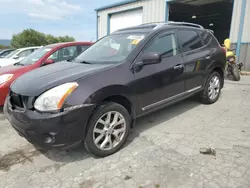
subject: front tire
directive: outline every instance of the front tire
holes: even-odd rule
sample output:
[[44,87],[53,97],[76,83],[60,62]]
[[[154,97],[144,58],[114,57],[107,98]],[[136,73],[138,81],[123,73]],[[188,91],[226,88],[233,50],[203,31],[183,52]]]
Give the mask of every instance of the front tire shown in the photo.
[[94,112],[89,122],[87,134],[85,140],[85,145],[88,151],[94,155],[100,157],[104,157],[112,154],[118,151],[124,144],[126,142],[131,124],[131,118],[127,110],[122,105],[112,102],[108,102],[98,107]]
[[218,99],[220,95],[222,83],[222,79],[219,73],[217,72],[212,72],[212,73],[207,80],[206,84],[205,85],[204,89],[201,95],[202,102],[206,104],[210,104],[215,103]]

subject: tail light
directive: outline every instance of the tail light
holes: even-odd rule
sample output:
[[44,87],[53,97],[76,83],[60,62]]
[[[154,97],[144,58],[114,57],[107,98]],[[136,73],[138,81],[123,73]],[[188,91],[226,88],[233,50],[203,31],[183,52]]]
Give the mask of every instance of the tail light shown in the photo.
[[225,55],[226,57],[226,53],[227,51],[225,47],[221,47],[221,48]]

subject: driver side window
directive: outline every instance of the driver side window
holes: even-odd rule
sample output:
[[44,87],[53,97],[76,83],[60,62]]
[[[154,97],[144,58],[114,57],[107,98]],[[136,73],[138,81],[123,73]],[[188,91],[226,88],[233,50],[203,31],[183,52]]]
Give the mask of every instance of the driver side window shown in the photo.
[[77,56],[77,50],[76,46],[68,46],[70,47],[65,47],[60,49],[56,51],[52,54],[50,55],[48,59],[51,60],[53,60],[55,62],[63,61],[73,58]]
[[177,55],[178,51],[177,43],[176,42],[175,35],[173,34],[168,34],[166,35],[162,35],[154,39],[152,43],[149,46],[148,45],[144,51],[145,52],[154,52],[164,56],[169,57],[176,55]]

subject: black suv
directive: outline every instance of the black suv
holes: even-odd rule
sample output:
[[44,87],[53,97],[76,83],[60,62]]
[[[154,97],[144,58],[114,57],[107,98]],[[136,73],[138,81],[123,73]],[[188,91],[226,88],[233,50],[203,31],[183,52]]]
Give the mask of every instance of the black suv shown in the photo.
[[152,23],[119,30],[101,39],[75,59],[62,62],[40,68],[23,75],[13,83],[6,101],[4,110],[10,122],[16,131],[37,147],[44,149],[51,149],[56,147],[67,148],[79,143],[84,143],[87,149],[95,155],[103,157],[112,154],[120,149],[126,141],[134,119],[171,104],[196,94],[200,95],[203,102],[209,104],[217,101],[224,83],[225,52],[211,32],[198,25],[187,23],[168,22],[164,23]]

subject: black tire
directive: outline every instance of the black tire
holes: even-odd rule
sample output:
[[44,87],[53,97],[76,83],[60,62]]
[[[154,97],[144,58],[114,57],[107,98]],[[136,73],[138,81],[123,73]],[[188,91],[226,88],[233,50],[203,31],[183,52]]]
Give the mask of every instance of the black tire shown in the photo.
[[[210,76],[208,78],[205,85],[204,89],[201,94],[201,101],[205,104],[211,104],[215,103],[218,99],[220,95],[221,91],[222,81],[222,79],[225,79],[220,77],[222,76],[217,72],[212,72]],[[216,98],[212,99],[209,96],[209,86],[211,79],[215,77],[215,76],[218,77],[220,83],[219,86],[218,94],[217,94]]]
[[235,81],[239,81],[240,79],[240,72],[238,67],[236,64],[232,65],[231,72],[234,82]]
[[[87,150],[94,155],[98,157],[105,157],[112,154],[116,152],[123,146],[126,141],[129,134],[130,129],[131,125],[131,118],[126,108],[119,104],[112,102],[107,102],[100,106],[94,111],[92,116],[88,124],[88,128],[86,137],[84,143]],[[123,137],[119,144],[112,149],[108,150],[103,150],[97,147],[95,143],[94,142],[93,134],[95,126],[97,122],[102,116],[108,112],[112,112],[110,111],[115,112],[113,111],[119,112],[123,116],[126,123],[125,125],[126,129]]]

